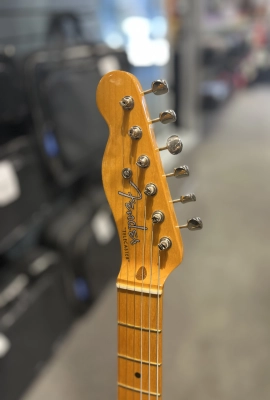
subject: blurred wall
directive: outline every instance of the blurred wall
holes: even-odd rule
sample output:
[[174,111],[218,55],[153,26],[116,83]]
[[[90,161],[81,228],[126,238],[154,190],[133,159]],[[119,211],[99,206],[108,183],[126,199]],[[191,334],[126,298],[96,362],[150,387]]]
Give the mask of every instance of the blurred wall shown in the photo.
[[200,34],[201,3],[197,0],[182,0],[180,4],[180,11],[182,15],[181,19],[182,23],[180,34],[180,40],[178,41],[179,51],[181,55],[181,61],[182,65],[181,70],[181,88],[178,88],[179,93],[181,93],[180,112],[183,127],[188,129],[197,131],[199,126],[198,103],[198,98],[200,79],[200,63],[199,56]]
[[83,24],[87,37],[95,41],[99,39],[100,35],[100,30],[98,21],[95,17],[96,0],[33,0],[1,0],[0,5],[0,47],[10,44],[14,44],[19,53],[27,53],[38,48],[43,45],[45,41],[46,25],[48,19],[52,12],[63,11],[75,11],[80,14],[83,20]]

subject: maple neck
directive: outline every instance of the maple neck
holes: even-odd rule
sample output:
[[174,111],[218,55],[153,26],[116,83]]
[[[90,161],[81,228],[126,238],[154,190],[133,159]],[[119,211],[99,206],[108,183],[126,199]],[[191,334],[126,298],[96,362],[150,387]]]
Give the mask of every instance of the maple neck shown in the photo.
[[197,200],[194,194],[183,195],[177,200],[171,200],[167,179],[171,177],[181,178],[189,176],[189,169],[186,165],[174,168],[174,172],[164,173],[159,152],[167,150],[174,155],[180,154],[183,148],[180,138],[175,135],[169,137],[162,147],[159,147],[155,139],[153,124],[159,122],[166,124],[177,119],[173,110],[162,111],[157,118],[152,119],[147,108],[145,96],[150,93],[160,95],[168,92],[168,86],[165,80],[157,80],[152,83],[151,89],[144,90],[134,75],[121,71],[111,71],[102,78],[97,89],[97,105],[109,128],[109,136],[102,163],[102,176],[104,189],[115,220],[120,240],[122,259],[120,271],[117,279],[118,297],[118,400],[139,400],[162,399],[162,307],[163,289],[166,279],[181,262],[183,257],[183,246],[179,229],[200,230],[203,225],[199,217],[189,219],[185,225],[178,225],[174,209],[174,203],[186,203]]
[[162,310],[163,296],[149,293],[143,293],[117,288],[118,302],[118,400],[137,400],[162,399]]

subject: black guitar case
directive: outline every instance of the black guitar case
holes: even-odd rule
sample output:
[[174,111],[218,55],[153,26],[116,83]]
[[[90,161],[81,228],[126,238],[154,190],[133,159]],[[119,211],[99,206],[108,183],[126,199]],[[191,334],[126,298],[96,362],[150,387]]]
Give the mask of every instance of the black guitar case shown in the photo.
[[[98,46],[88,43],[84,40],[78,20],[74,15],[67,13],[53,16],[48,31],[48,46],[44,50],[38,51],[28,57],[25,62],[25,70],[28,94],[32,110],[35,128],[35,134],[45,162],[55,180],[62,186],[68,186],[83,176],[90,177],[92,182],[101,182],[101,162],[108,135],[108,129],[106,124],[97,109],[95,95],[97,84],[108,66],[112,56],[112,51],[106,53],[106,46]],[[122,52],[115,52],[115,61],[114,66],[121,68],[120,59],[124,64],[126,59]]]
[[7,262],[0,270],[0,362],[0,400],[19,400],[29,385],[37,375],[44,364],[53,353],[59,341],[69,328],[74,320],[74,316],[71,312],[67,295],[63,261],[57,252],[42,247],[31,248],[18,262]]
[[54,199],[55,193],[53,186],[44,173],[42,166],[34,145],[29,137],[24,136],[16,139],[8,143],[0,148],[0,218],[1,222],[0,227],[0,254],[4,253],[17,242],[23,238],[29,230],[41,223],[47,217],[51,205]]
[[76,201],[64,209],[56,216],[49,219],[43,233],[43,243],[54,248],[60,252],[65,262],[67,268],[72,271],[74,281],[73,288],[75,299],[77,299],[75,306],[83,311],[100,295],[106,284],[111,279],[115,279],[119,271],[121,261],[120,258],[120,245],[114,222],[103,190],[101,186],[97,185],[84,190]]

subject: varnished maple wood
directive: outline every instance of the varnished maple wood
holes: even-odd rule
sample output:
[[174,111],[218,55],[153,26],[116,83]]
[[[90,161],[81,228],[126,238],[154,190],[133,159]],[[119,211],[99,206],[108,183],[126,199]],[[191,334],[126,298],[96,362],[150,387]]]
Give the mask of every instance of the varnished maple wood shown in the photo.
[[[122,261],[117,281],[118,291],[118,400],[149,400],[149,398],[162,399],[162,297],[164,283],[168,276],[182,262],[183,252],[182,241],[164,171],[162,165],[143,91],[137,79],[131,74],[120,71],[113,71],[102,77],[97,90],[97,105],[109,127],[110,133],[103,160],[102,169],[103,183],[107,198],[113,213],[121,243]],[[128,111],[123,109],[119,102],[126,96],[132,96],[134,100],[134,108]],[[139,126],[142,130],[142,139],[133,141],[128,134],[132,126]],[[173,245],[166,251],[159,251],[158,244],[162,237],[169,237]],[[143,169],[137,166],[136,161],[140,155],[146,155],[150,160],[150,167]],[[144,193],[144,187],[150,183],[154,183],[158,190],[154,197],[147,197]],[[154,225],[151,218],[154,211],[163,211],[165,218],[161,224]],[[127,168],[132,171],[132,178],[123,179],[122,171]]]
[[[114,71],[105,75],[100,81],[97,91],[97,105],[109,127],[110,133],[103,160],[102,169],[103,185],[115,219],[121,243],[122,253],[122,263],[117,283],[122,287],[128,284],[131,288],[135,287],[140,291],[141,281],[136,278],[136,274],[141,266],[145,266],[148,274],[144,280],[144,288],[154,291],[161,289],[167,277],[181,262],[183,254],[182,242],[173,206],[164,171],[161,162],[158,148],[152,127],[143,92],[139,82],[133,75],[120,71]],[[130,168],[133,173],[131,180],[142,194],[142,198],[130,204],[131,199],[118,193],[129,194],[138,196],[137,190],[131,185],[130,180],[123,179],[121,171],[125,168]],[[135,125],[141,126],[143,133],[142,139],[135,141],[128,136],[129,129]],[[133,110],[129,111],[124,110],[119,103],[124,96],[132,96],[135,104]],[[160,252],[157,246],[161,237],[168,236],[172,242],[172,246],[168,251]],[[151,219],[152,213],[157,210],[161,210],[166,217],[162,224],[153,226]],[[150,198],[143,194],[146,184],[153,182],[158,188],[157,196]],[[150,159],[150,167],[146,169],[139,168],[135,163],[140,155],[147,155]],[[128,224],[128,213],[131,211],[137,226],[146,227],[145,231],[141,229],[132,229]],[[159,253],[160,253],[160,270],[158,268]],[[133,239],[139,240],[135,245]],[[131,235],[135,235],[132,239]]]
[[[151,394],[150,398],[162,398],[162,334],[162,295],[158,296],[145,293],[134,292],[122,289],[118,289],[118,400],[134,400],[149,399],[149,393]],[[139,396],[141,391],[143,397]]]

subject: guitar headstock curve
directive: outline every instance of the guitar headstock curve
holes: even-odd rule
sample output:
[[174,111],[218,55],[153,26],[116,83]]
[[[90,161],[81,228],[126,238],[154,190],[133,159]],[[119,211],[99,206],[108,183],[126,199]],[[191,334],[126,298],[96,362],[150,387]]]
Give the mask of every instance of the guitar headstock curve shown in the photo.
[[[170,273],[181,263],[183,255],[183,245],[166,177],[162,165],[152,125],[152,121],[149,115],[142,87],[136,78],[131,74],[121,71],[113,71],[104,76],[99,83],[97,91],[97,104],[100,111],[109,126],[110,133],[103,160],[102,169],[103,183],[106,195],[114,216],[121,244],[122,256],[122,263],[118,279],[118,285],[126,285],[131,287],[135,290],[147,289],[159,292]],[[143,275],[138,273],[143,266],[145,272]],[[156,221],[160,217],[162,221]]]

